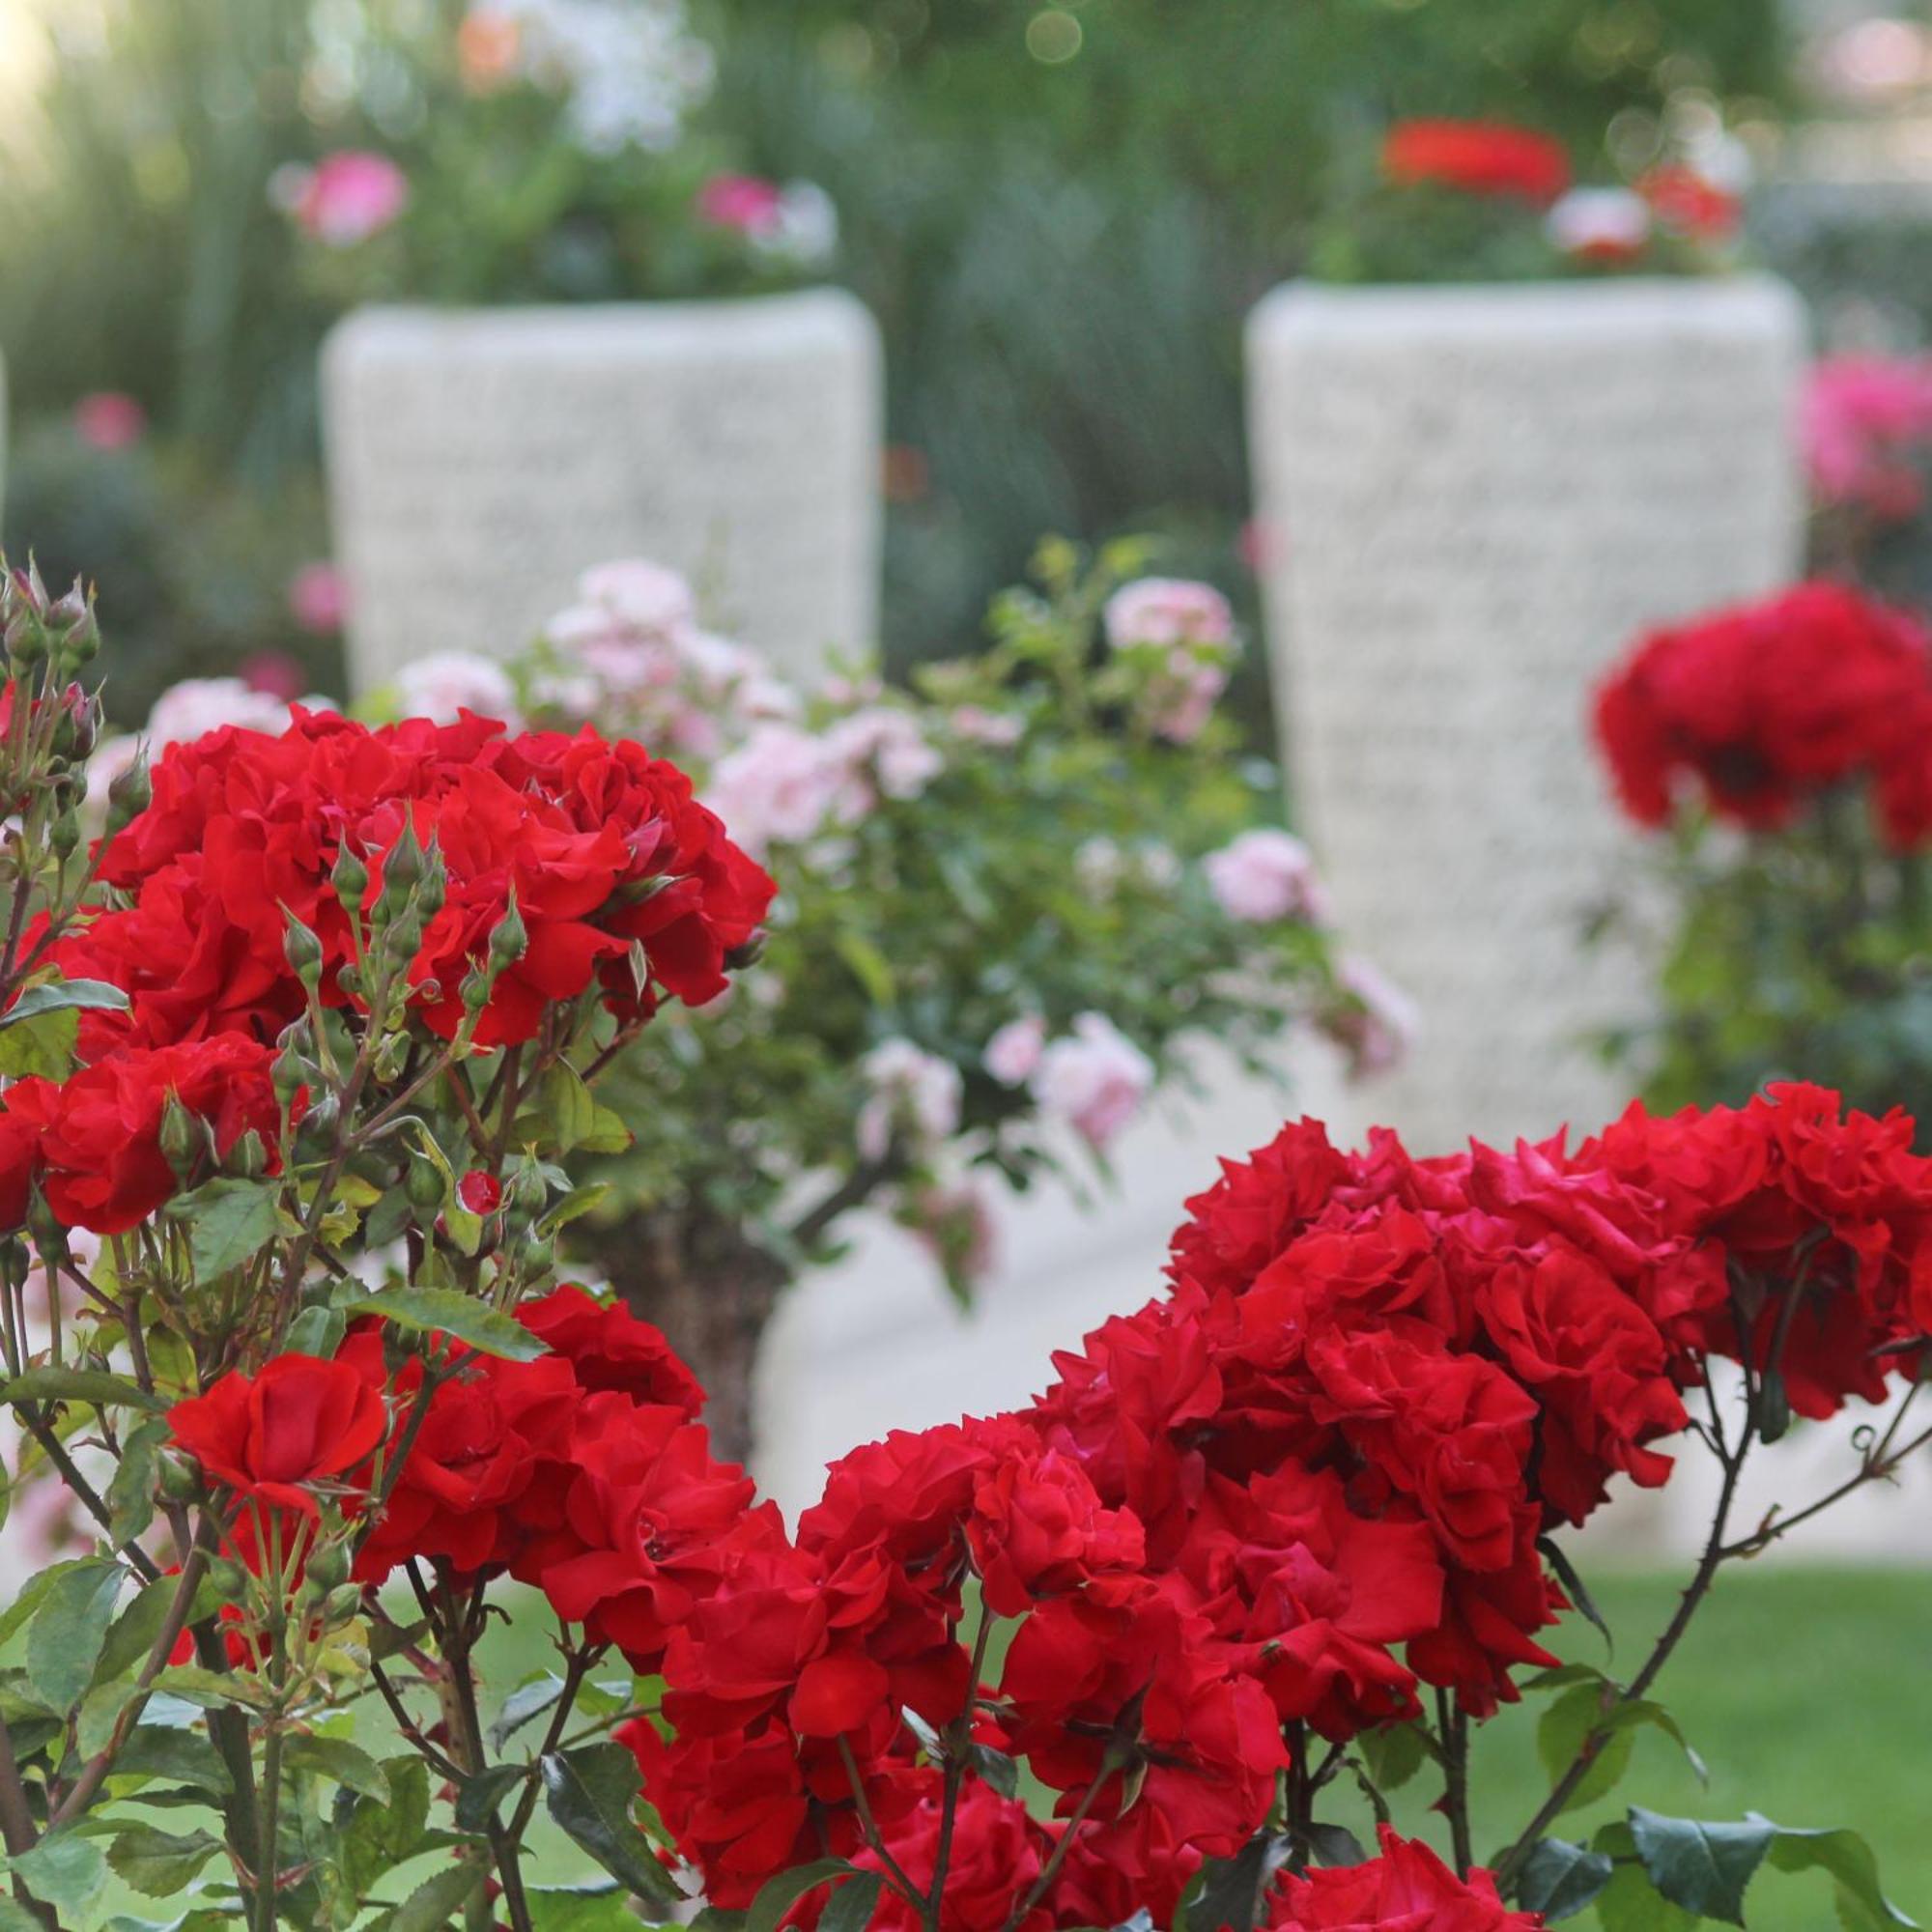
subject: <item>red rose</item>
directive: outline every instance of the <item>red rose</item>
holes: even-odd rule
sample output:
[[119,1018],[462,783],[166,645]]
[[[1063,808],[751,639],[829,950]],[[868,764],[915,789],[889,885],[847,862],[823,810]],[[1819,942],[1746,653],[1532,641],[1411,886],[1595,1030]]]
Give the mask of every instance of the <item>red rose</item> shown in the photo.
[[1540,205],[1554,201],[1571,184],[1571,169],[1563,146],[1548,137],[1519,127],[1491,122],[1419,119],[1399,123],[1389,130],[1382,149],[1382,167],[1389,180],[1401,185],[1436,185],[1478,195],[1520,198]]
[[313,1517],[318,1511],[311,1485],[349,1482],[381,1443],[387,1426],[386,1406],[361,1375],[347,1363],[292,1354],[273,1357],[253,1377],[236,1371],[219,1378],[205,1395],[177,1403],[168,1414],[173,1438],[212,1476],[239,1493]]
[[1636,185],[1661,226],[1698,242],[1721,243],[1734,238],[1742,224],[1744,210],[1741,197],[1690,167],[1678,164],[1656,167],[1641,177]]
[[1322,1869],[1284,1878],[1282,1905],[1267,1920],[1271,1932],[1536,1932],[1542,1921],[1535,1915],[1511,1913],[1502,1905],[1490,1873],[1479,1868],[1461,1880],[1423,1842],[1402,1840],[1389,1826],[1380,1827],[1381,1857],[1362,1865]]
[[1037,1597],[1065,1593],[1108,1571],[1133,1571],[1145,1566],[1146,1548],[1143,1527],[1129,1512],[1103,1509],[1089,1476],[1075,1459],[1021,1436],[976,1482],[967,1535],[987,1605],[1001,1616],[1021,1616]]
[[1928,727],[1932,729],[1932,641],[1914,619],[1840,585],[1820,582],[1649,636],[1598,690],[1594,728],[1626,811],[1641,825],[1667,823],[1680,785],[1694,784],[1719,815],[1752,829],[1775,829],[1788,823],[1819,791],[1859,775],[1877,778],[1883,827],[1894,843],[1908,843],[1924,833],[1919,805]]
[[474,1215],[485,1217],[496,1212],[501,1206],[503,1195],[501,1183],[496,1177],[480,1169],[472,1169],[464,1174],[458,1183],[458,1198],[462,1207]]
[[278,1173],[280,1110],[270,1079],[274,1051],[238,1036],[228,1035],[171,1048],[123,1051],[75,1073],[62,1086],[38,1078],[19,1081],[6,1094],[6,1115],[18,1124],[9,1130],[16,1149],[21,1126],[36,1129],[47,1205],[61,1224],[109,1236],[130,1230],[174,1196],[183,1183],[161,1150],[161,1130],[170,1099],[204,1123],[213,1160],[225,1160],[246,1132],[257,1134],[270,1174]]
[[585,1390],[615,1390],[639,1404],[670,1406],[695,1418],[703,1406],[705,1393],[658,1328],[632,1316],[621,1304],[600,1304],[580,1286],[565,1283],[541,1299],[519,1307],[515,1319],[573,1365],[579,1384]]

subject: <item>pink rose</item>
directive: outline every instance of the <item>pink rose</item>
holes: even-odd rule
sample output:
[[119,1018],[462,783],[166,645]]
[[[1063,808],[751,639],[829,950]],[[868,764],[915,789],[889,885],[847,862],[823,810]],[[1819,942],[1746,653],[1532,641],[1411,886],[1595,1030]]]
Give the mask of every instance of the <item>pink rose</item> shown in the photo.
[[1045,1036],[1044,1023],[1037,1015],[1029,1015],[1007,1023],[997,1031],[987,1044],[982,1059],[983,1067],[995,1079],[1006,1085],[1018,1086],[1029,1080],[1037,1067],[1043,1051]]
[[781,219],[781,190],[777,183],[760,178],[737,174],[720,174],[705,182],[696,195],[696,212],[700,219],[712,225],[753,236],[774,233]]
[[1043,1113],[1066,1122],[1096,1150],[1103,1149],[1134,1118],[1154,1081],[1153,1064],[1103,1015],[1090,1011],[1075,1017],[1071,1035],[1046,1045],[1031,1080],[1031,1091]]
[[1109,643],[1118,650],[1140,645],[1232,644],[1235,633],[1232,611],[1225,596],[1207,583],[1185,580],[1148,578],[1125,583],[1108,599],[1102,615]]
[[1271,829],[1259,829],[1241,834],[1225,848],[1208,856],[1205,863],[1209,887],[1217,902],[1230,917],[1249,923],[1269,923],[1293,917],[1321,923],[1327,916],[1326,899],[1306,844],[1289,833]]
[[286,183],[287,201],[296,219],[309,235],[330,247],[353,247],[390,226],[403,213],[409,201],[409,185],[402,171],[384,156],[364,150],[342,150],[326,156],[311,168],[297,171]]
[[288,607],[298,626],[314,635],[332,636],[340,632],[347,614],[347,584],[341,573],[332,563],[318,560],[302,565],[290,580],[287,590]]
[[75,433],[86,445],[103,453],[124,450],[139,442],[145,433],[148,421],[146,410],[133,397],[119,391],[98,391],[83,397],[75,406],[72,418]]

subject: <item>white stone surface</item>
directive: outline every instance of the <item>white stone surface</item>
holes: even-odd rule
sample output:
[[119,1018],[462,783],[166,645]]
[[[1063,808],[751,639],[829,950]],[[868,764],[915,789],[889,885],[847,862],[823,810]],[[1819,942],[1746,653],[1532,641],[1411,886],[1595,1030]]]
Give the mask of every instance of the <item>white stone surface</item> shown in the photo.
[[1590,685],[1645,626],[1775,587],[1799,567],[1800,499],[1792,430],[1804,330],[1797,299],[1776,280],[1742,278],[1414,290],[1288,287],[1267,298],[1250,320],[1251,438],[1276,698],[1302,820],[1332,888],[1342,930],[1421,1006],[1423,1036],[1406,1069],[1374,1094],[1374,1116],[1401,1127],[1417,1152],[1601,1122],[1628,1098],[1629,1079],[1597,1064],[1585,1037],[1645,1010],[1646,975],[1634,952],[1584,948],[1584,921],[1617,881],[1626,843],[1586,735]]
[[462,310],[364,308],[336,327],[323,352],[323,406],[336,547],[351,584],[350,667],[358,690],[381,684],[409,660],[449,648],[507,654],[568,601],[580,571],[613,558],[643,555],[688,573],[710,627],[761,649],[793,673],[817,669],[829,650],[865,651],[876,641],[883,375],[878,332],[867,311],[850,296],[830,290],[739,301]]

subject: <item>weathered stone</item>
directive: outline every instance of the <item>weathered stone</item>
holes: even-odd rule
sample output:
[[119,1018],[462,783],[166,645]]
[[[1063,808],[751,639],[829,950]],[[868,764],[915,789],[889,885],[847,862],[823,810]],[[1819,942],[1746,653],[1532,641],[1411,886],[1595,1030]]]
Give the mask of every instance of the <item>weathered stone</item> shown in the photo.
[[457,310],[369,308],[351,316],[331,334],[323,357],[324,412],[337,549],[351,585],[351,673],[358,689],[382,683],[407,661],[444,649],[510,653],[569,600],[577,575],[591,564],[639,555],[681,569],[694,580],[706,622],[797,672],[813,669],[828,649],[864,650],[875,640],[880,529],[881,359],[877,329],[862,304],[838,291],[730,302]]
[[1345,291],[1294,285],[1269,296],[1250,321],[1251,435],[1274,681],[1291,781],[1348,938],[1420,1005],[1424,1033],[1406,1069],[1369,1091],[1375,1110],[1426,1152],[1452,1151],[1470,1134],[1502,1140],[1600,1123],[1629,1098],[1630,1076],[1604,1068],[1589,1037],[1648,1009],[1647,969],[1636,948],[1584,944],[1591,910],[1630,880],[1629,850],[1587,734],[1592,682],[1646,627],[1774,587],[1798,568],[1801,502],[1792,432],[1804,327],[1796,298],[1774,279]]

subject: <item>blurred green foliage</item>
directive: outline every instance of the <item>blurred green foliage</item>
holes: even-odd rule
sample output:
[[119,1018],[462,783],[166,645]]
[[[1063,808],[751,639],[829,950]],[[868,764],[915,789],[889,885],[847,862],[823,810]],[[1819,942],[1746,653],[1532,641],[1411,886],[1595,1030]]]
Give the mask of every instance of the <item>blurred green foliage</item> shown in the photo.
[[[1239,320],[1259,293],[1301,265],[1312,216],[1392,115],[1479,113],[1520,118],[1563,137],[1587,163],[1615,115],[1651,112],[1687,88],[1730,100],[1776,94],[1784,54],[1776,0],[713,0],[696,11],[721,46],[721,83],[706,125],[764,174],[822,182],[839,207],[849,280],[881,315],[889,347],[895,486],[889,558],[888,641],[898,663],[970,641],[992,588],[1014,578],[1042,528],[1093,539],[1132,527],[1173,534],[1176,563],[1242,589]],[[64,410],[86,389],[124,388],[206,453],[210,470],[270,489],[314,465],[314,346],[328,318],[296,270],[294,237],[265,192],[271,172],[341,139],[306,71],[314,47],[355,0],[106,0],[98,33],[69,32],[42,103],[0,145],[1,338],[14,378],[16,419]]]

